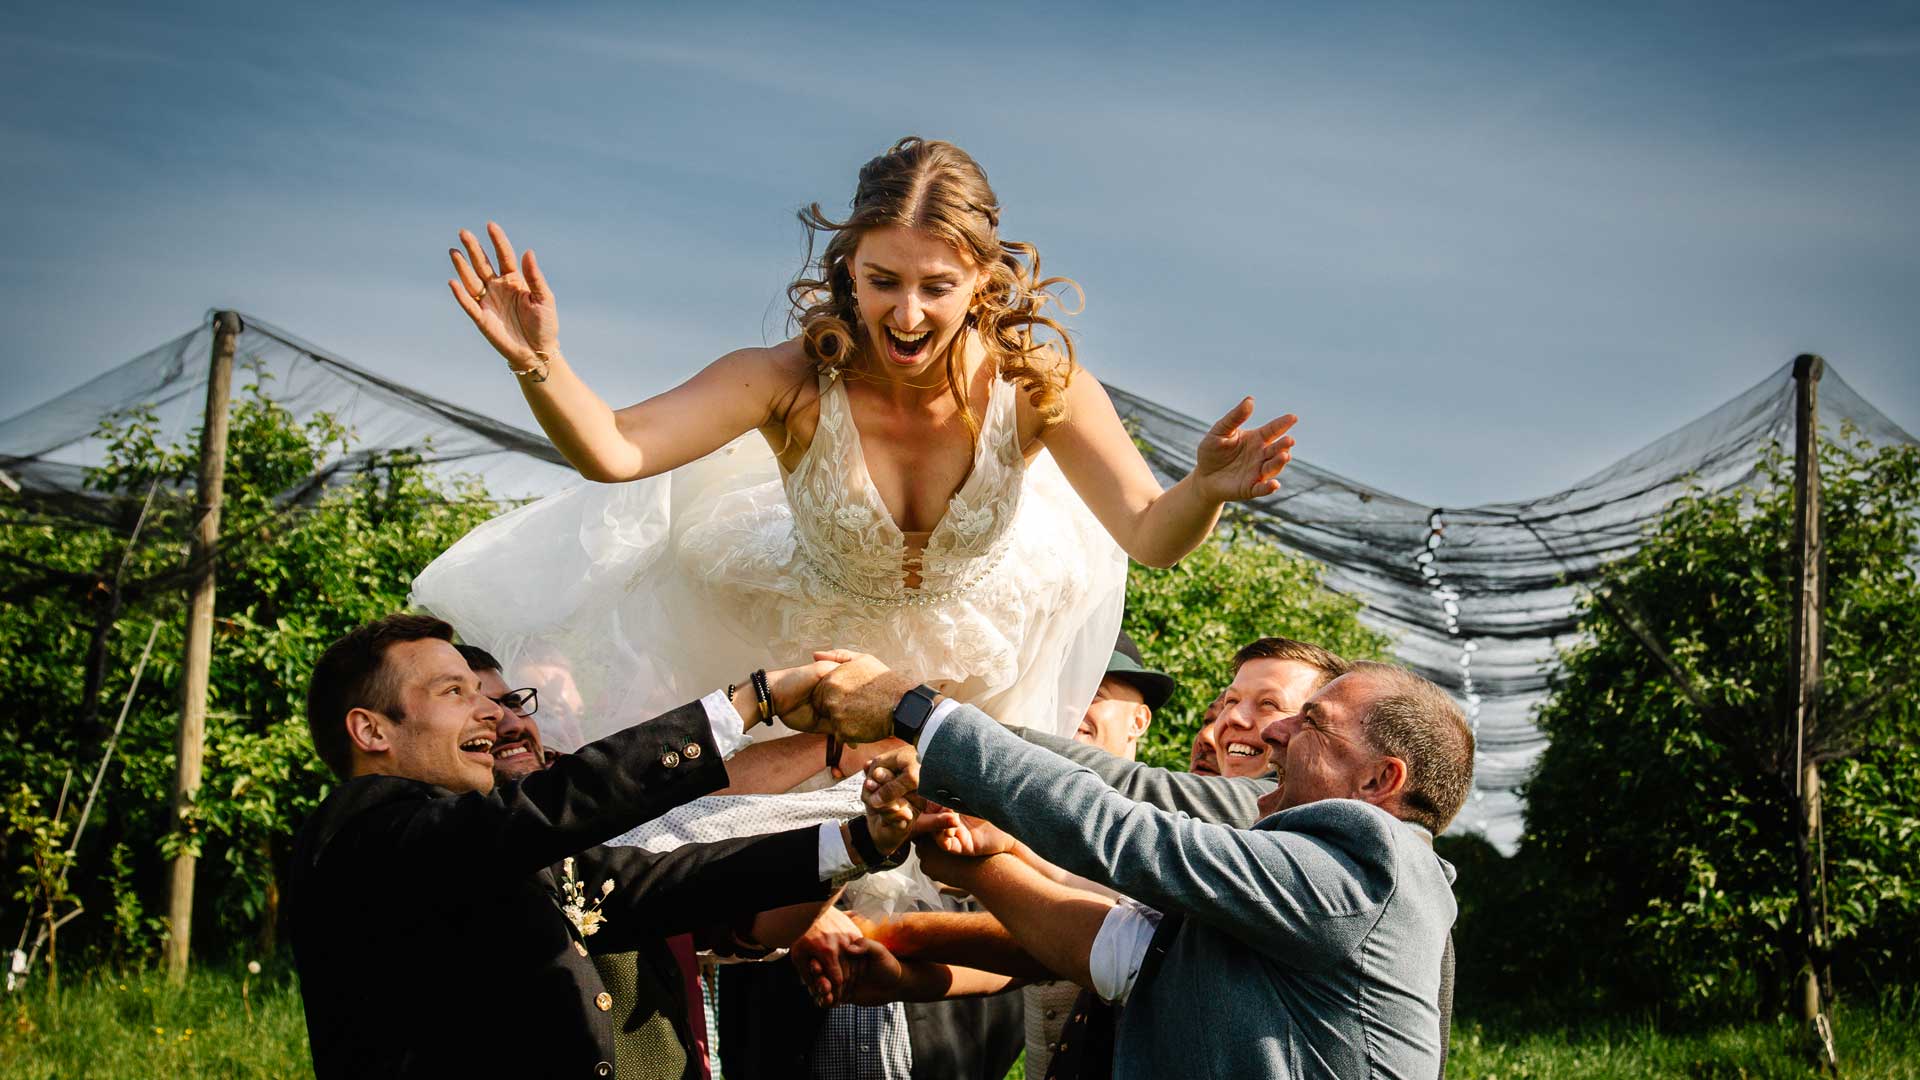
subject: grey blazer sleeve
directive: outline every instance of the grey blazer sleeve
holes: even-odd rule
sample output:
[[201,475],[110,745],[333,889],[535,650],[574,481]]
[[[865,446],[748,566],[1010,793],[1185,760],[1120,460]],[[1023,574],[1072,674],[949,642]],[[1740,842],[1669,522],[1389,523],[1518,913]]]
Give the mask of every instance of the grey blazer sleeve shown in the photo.
[[1203,820],[1248,828],[1261,818],[1256,800],[1274,789],[1276,782],[1270,779],[1209,777],[1149,765],[1122,758],[1094,746],[1032,728],[1024,728],[1019,733],[1023,739],[1085,767],[1125,797],[1170,811],[1182,812]]
[[920,791],[944,805],[994,821],[1053,863],[1162,910],[1183,912],[1292,967],[1322,967],[1350,954],[1377,920],[1394,887],[1392,818],[1374,807],[1353,800],[1329,800],[1283,812],[1251,830],[1210,823],[1125,798],[1088,769],[1022,740],[976,709],[965,705],[949,713],[921,749]]

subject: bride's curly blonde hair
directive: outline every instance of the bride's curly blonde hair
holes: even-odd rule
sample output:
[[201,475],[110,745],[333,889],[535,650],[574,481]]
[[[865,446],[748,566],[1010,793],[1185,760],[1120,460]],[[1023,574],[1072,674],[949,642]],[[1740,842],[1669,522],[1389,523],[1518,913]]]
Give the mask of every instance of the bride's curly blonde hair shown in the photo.
[[[1078,284],[1065,277],[1040,278],[1040,255],[1032,244],[1002,239],[998,232],[1000,206],[980,165],[964,151],[949,142],[906,137],[862,167],[847,219],[834,222],[816,202],[798,214],[808,233],[807,269],[787,289],[806,355],[823,375],[855,361],[866,334],[855,309],[850,263],[860,240],[870,229],[901,225],[943,238],[985,270],[986,277],[971,305],[966,323],[976,331],[998,376],[1022,387],[1045,427],[1060,421],[1065,411],[1064,392],[1074,371],[1075,345],[1067,328],[1041,310],[1050,302],[1066,308],[1049,290],[1060,285],[1081,296]],[[969,430],[977,437],[979,428],[961,381],[958,347],[965,335],[956,335],[944,361],[947,385]],[[821,232],[832,234],[816,263],[813,246]],[[1054,341],[1037,340],[1036,330],[1049,333]]]

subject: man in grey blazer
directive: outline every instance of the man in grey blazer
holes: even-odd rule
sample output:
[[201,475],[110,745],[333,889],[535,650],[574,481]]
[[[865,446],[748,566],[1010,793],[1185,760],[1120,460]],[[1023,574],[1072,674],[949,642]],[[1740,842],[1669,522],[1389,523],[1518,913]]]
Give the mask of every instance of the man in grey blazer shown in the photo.
[[1126,799],[1086,769],[1023,741],[977,710],[949,702],[862,656],[824,680],[814,700],[819,723],[854,741],[895,735],[918,747],[883,754],[870,768],[871,797],[886,799],[916,788],[944,805],[991,820],[1045,858],[1151,906],[1117,904],[1054,884],[1009,853],[968,859],[923,847],[927,869],[982,898],[1035,959],[1127,1006],[1120,1028],[1115,1077],[1373,1076],[1430,1078],[1440,1071],[1439,997],[1444,942],[1457,910],[1451,891],[1452,869],[1431,850],[1431,837],[1453,818],[1470,788],[1474,740],[1458,708],[1442,689],[1399,668],[1363,663],[1314,694],[1297,714],[1269,723],[1262,736],[1284,762],[1281,786],[1260,800],[1261,820],[1250,829],[1209,823]]

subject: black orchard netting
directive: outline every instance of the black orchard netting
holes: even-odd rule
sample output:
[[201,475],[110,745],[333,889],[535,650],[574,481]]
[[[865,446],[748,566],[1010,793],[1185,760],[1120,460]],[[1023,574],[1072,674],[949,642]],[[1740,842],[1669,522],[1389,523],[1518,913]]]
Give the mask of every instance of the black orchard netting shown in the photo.
[[[1481,830],[1505,847],[1519,836],[1520,806],[1515,794],[1544,742],[1531,720],[1557,651],[1573,634],[1580,591],[1605,563],[1633,550],[1664,507],[1691,483],[1715,492],[1751,481],[1768,442],[1792,443],[1793,393],[1790,365],[1712,412],[1565,490],[1530,500],[1465,507],[1436,507],[1407,500],[1298,460],[1288,468],[1283,490],[1244,509],[1247,520],[1276,544],[1326,564],[1328,585],[1364,602],[1363,620],[1392,636],[1402,661],[1457,693],[1471,714],[1481,749],[1474,796],[1456,827]],[[248,317],[237,345],[235,387],[264,376],[270,394],[299,421],[328,412],[355,432],[354,445],[281,494],[285,513],[296,513],[312,496],[397,452],[419,453],[435,468],[477,476],[495,499],[517,500],[553,492],[576,479],[545,438],[402,386]],[[107,498],[83,488],[85,470],[102,459],[101,422],[140,405],[154,408],[163,446],[200,424],[213,332],[209,323],[0,425],[0,462],[21,511],[134,527],[140,498]],[[1109,388],[1164,480],[1185,474],[1204,424],[1118,388]],[[1846,425],[1877,444],[1914,440],[1849,388],[1830,365],[1820,388],[1823,428],[1831,435]],[[30,567],[15,567],[9,591],[32,587]],[[159,498],[192,498],[191,490],[157,492]]]
[[[1794,389],[1790,362],[1731,401],[1567,489],[1537,499],[1462,507],[1438,507],[1412,502],[1297,460],[1287,468],[1283,490],[1249,507],[1254,526],[1283,546],[1326,564],[1328,585],[1366,602],[1362,620],[1392,637],[1401,661],[1456,693],[1465,705],[1477,736],[1476,792],[1456,826],[1482,830],[1505,848],[1518,838],[1521,808],[1514,789],[1526,779],[1545,739],[1532,722],[1558,651],[1574,632],[1581,590],[1607,562],[1632,552],[1667,505],[1690,486],[1721,492],[1754,480],[1765,445],[1793,443]],[[1156,471],[1166,480],[1186,474],[1204,424],[1112,387],[1118,409],[1135,424]],[[1826,437],[1847,428],[1878,444],[1915,440],[1852,390],[1829,364],[1820,386],[1820,417]]]

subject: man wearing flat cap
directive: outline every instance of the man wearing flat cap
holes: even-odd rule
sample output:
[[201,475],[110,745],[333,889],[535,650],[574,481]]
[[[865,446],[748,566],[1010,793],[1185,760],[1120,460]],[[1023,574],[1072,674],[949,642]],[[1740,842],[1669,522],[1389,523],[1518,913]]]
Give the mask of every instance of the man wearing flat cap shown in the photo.
[[1175,680],[1163,673],[1146,668],[1134,643],[1123,631],[1119,635],[1106,672],[1074,736],[1075,741],[1098,747],[1118,757],[1130,760],[1136,759],[1138,743],[1150,725],[1153,713],[1164,705],[1176,688]]

